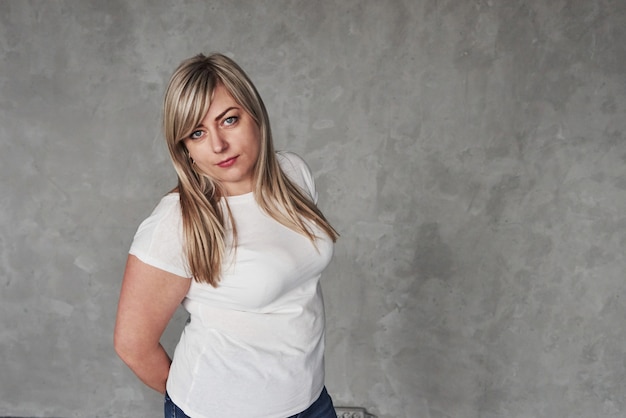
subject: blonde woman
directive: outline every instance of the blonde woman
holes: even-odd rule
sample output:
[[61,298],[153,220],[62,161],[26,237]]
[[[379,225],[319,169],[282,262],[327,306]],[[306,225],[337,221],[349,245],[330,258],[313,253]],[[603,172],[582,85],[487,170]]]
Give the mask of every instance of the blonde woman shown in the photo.
[[[164,98],[164,132],[179,185],[162,199],[150,216],[139,226],[130,249],[120,295],[115,332],[115,347],[119,356],[145,384],[165,395],[165,417],[222,418],[337,418],[330,397],[324,387],[324,309],[319,283],[320,275],[330,261],[337,234],[316,206],[317,196],[312,175],[304,161],[293,153],[275,153],[267,112],[258,92],[244,71],[226,55],[214,54],[209,56],[199,55],[182,62],[171,78]],[[180,302],[190,314],[172,360],[158,341]]]

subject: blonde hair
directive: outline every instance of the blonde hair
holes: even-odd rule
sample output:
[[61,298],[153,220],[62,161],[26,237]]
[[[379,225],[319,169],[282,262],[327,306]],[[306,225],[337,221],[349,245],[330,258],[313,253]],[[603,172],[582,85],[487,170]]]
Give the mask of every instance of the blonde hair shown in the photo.
[[[242,106],[258,125],[261,135],[260,152],[254,170],[254,196],[260,207],[270,216],[287,227],[307,237],[315,244],[316,237],[305,221],[311,221],[324,231],[334,242],[339,236],[315,204],[282,171],[276,158],[267,111],[257,90],[246,74],[232,59],[220,54],[203,55],[199,54],[182,62],[172,75],[165,93],[163,113],[163,130],[172,161],[178,177],[178,189],[181,206],[185,249],[191,273],[195,280],[217,286],[223,261],[227,247],[225,240],[225,221],[219,201],[225,194],[221,186],[216,180],[196,171],[193,166],[183,141],[197,127],[208,112],[216,85],[223,85],[238,104]],[[230,216],[234,237],[236,243],[236,226]]]

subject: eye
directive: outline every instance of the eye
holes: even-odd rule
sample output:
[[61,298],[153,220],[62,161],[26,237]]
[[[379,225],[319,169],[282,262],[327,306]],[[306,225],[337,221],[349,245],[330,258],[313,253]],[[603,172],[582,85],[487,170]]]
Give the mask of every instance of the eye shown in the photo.
[[193,140],[193,139],[197,139],[201,138],[204,134],[205,133],[201,130],[194,130],[189,136],[189,138]]
[[224,125],[227,126],[231,126],[235,124],[238,120],[239,119],[238,116],[230,116],[226,118],[225,118],[223,122]]

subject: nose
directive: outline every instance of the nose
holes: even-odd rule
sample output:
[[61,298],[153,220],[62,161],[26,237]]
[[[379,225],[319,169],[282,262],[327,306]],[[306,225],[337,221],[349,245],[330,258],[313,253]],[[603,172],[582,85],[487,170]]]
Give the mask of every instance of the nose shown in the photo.
[[215,153],[221,153],[225,151],[228,147],[228,143],[225,137],[218,131],[211,135],[211,144],[212,148]]

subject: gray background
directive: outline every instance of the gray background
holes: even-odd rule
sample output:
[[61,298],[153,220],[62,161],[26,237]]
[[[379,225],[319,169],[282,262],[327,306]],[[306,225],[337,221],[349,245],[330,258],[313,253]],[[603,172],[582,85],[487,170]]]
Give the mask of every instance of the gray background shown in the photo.
[[[136,227],[175,182],[160,132],[160,106],[165,83],[179,61],[198,52],[222,51],[237,59],[257,84],[268,106],[278,148],[299,152],[316,172],[321,207],[342,235],[334,259],[323,280],[328,315],[327,385],[337,405],[361,405],[382,418],[505,417],[622,417],[626,415],[626,282],[624,278],[626,235],[626,4],[623,0],[261,1],[4,1],[0,5],[0,415],[51,417],[155,417],[161,414],[161,396],[143,387],[116,357],[112,347],[114,317],[126,253]],[[179,312],[163,341],[172,350],[185,314]]]

